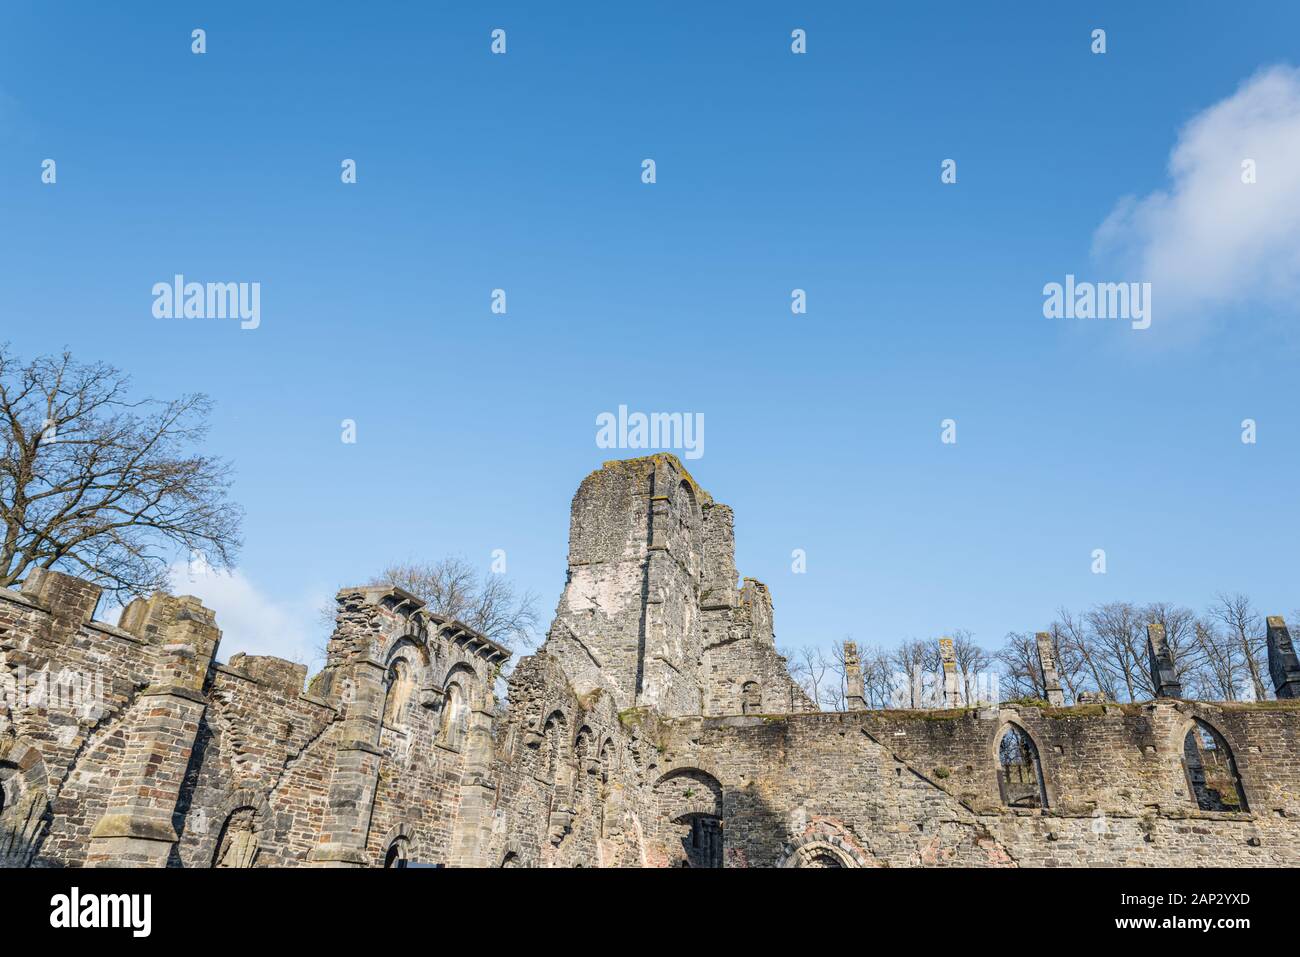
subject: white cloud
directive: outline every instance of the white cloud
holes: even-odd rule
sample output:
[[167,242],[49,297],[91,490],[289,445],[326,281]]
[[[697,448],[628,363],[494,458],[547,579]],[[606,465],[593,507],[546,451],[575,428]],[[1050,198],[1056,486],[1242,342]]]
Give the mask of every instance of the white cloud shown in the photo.
[[[1094,235],[1094,253],[1135,274],[1122,278],[1152,282],[1155,324],[1205,319],[1216,309],[1246,305],[1289,308],[1290,298],[1300,292],[1300,70],[1278,65],[1255,74],[1232,95],[1193,117],[1182,129],[1169,159],[1170,186],[1141,198],[1129,196],[1119,202]],[[1243,184],[1243,161],[1255,160],[1257,182]]]
[[328,634],[328,626],[319,620],[320,609],[330,602],[332,595],[323,590],[288,598],[267,595],[256,586],[238,569],[228,573],[188,566],[182,563],[171,568],[171,593],[178,595],[194,595],[215,612],[217,625],[223,633],[217,657],[224,662],[237,652],[261,655],[272,655],[307,664],[314,671],[322,665],[319,650]]

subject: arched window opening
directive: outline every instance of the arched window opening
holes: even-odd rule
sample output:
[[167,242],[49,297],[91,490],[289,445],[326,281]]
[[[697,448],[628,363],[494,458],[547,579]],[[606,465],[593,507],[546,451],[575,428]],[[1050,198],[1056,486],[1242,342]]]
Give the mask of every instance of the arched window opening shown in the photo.
[[406,868],[408,864],[408,840],[404,837],[399,837],[391,843],[385,856],[384,868]]
[[510,851],[505,854],[500,866],[502,868],[515,868],[519,866],[518,861],[518,856],[514,851]]
[[447,686],[443,712],[441,738],[446,746],[457,750],[461,747],[467,733],[468,725],[468,705],[464,691],[458,683],[453,682]]
[[693,529],[699,522],[699,509],[695,493],[689,482],[683,479],[679,484],[678,495],[680,505],[678,514],[680,523],[688,529]]
[[403,712],[414,688],[414,670],[405,659],[399,659],[390,666],[388,674],[388,683],[383,720],[385,725],[394,726],[403,720]]
[[1035,745],[1024,730],[1014,725],[1009,725],[1000,740],[998,748],[998,780],[1003,803],[1011,807],[1034,808],[1045,808],[1047,804],[1039,756]]
[[544,739],[541,771],[545,780],[554,782],[561,763],[563,751],[563,737],[564,725],[559,715],[552,715],[545,724],[543,734]]
[[608,783],[611,775],[614,769],[614,759],[613,744],[611,739],[606,738],[601,748],[599,760],[600,766],[599,772],[602,783]]
[[599,764],[597,756],[594,752],[592,732],[589,727],[583,726],[580,730],[576,739],[574,749],[575,764],[579,772],[585,774],[596,775],[599,771]]
[[761,687],[757,682],[749,681],[742,686],[742,714],[748,715],[761,713]]
[[1245,812],[1248,808],[1235,760],[1227,743],[1217,731],[1207,724],[1197,719],[1184,737],[1184,761],[1190,790],[1200,810]]
[[243,807],[232,812],[223,826],[214,856],[213,866],[219,868],[247,868],[252,866],[258,852],[258,848],[255,831],[255,808]]
[[683,545],[687,571],[692,577],[698,576],[700,570],[695,561],[695,556],[698,552],[701,539],[703,519],[701,510],[694,490],[689,481],[682,479],[679,483],[673,504],[677,519],[676,533]]

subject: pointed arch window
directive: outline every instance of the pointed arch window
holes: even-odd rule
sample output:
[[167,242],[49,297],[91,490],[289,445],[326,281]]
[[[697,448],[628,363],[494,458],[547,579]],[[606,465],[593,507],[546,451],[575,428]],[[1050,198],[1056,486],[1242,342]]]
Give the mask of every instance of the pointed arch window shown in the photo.
[[1196,718],[1192,727],[1188,729],[1183,741],[1184,761],[1190,791],[1199,809],[1209,811],[1248,811],[1248,806],[1233,754],[1225,739],[1212,726]]
[[447,686],[441,733],[443,743],[449,748],[459,750],[462,745],[467,732],[469,711],[465,693],[458,683],[453,682]]
[[397,659],[391,666],[388,673],[388,682],[383,719],[384,724],[391,727],[402,721],[404,708],[414,688],[414,671],[406,659]]
[[1006,727],[999,741],[997,751],[999,789],[1003,803],[1010,807],[1031,808],[1047,808],[1046,793],[1038,751],[1031,738],[1022,728],[1012,724]]

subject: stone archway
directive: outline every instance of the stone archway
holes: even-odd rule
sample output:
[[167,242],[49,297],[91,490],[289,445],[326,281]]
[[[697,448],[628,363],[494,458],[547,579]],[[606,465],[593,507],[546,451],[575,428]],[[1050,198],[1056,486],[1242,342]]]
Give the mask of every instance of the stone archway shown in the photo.
[[653,785],[661,842],[670,867],[713,868],[724,866],[723,797],[721,783],[712,775],[696,767],[681,767],[666,773]]
[[804,868],[855,868],[872,866],[872,860],[841,822],[825,818],[814,818],[797,838],[785,846],[786,857],[778,863],[780,867]]
[[10,739],[7,743],[0,741],[0,790],[3,794],[0,804],[0,867],[28,867],[35,857],[49,821],[49,801],[47,791],[47,776],[42,756],[36,748],[19,739]]
[[782,863],[781,867],[812,868],[855,868],[861,866],[852,856],[843,849],[823,841],[811,841],[797,847]]

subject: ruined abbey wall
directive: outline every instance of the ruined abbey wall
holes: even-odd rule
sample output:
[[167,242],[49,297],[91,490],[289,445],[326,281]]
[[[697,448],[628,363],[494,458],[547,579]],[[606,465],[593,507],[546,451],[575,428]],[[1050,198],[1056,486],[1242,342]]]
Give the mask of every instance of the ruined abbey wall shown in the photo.
[[[1300,814],[1300,706],[1291,702],[1220,705],[1164,700],[1140,705],[1085,706],[1057,709],[1017,705],[978,710],[851,712],[810,715],[683,719],[673,728],[663,765],[703,770],[722,784],[726,866],[776,866],[798,857],[799,848],[831,846],[842,862],[874,866],[960,865],[965,866],[1193,866],[1210,860],[1226,866],[1300,864],[1297,819]],[[1201,811],[1191,793],[1183,760],[1183,739],[1196,717],[1220,729],[1235,754],[1248,805],[1245,811]],[[1047,797],[1047,810],[1006,807],[997,782],[997,741],[1009,723],[1025,729],[1038,745]]]
[[[1269,619],[1270,669],[1280,700],[1250,703],[1191,703],[1167,682],[1153,703],[1066,706],[1042,701],[924,711],[818,712],[789,677],[775,646],[773,598],[764,584],[737,576],[732,511],[709,496],[671,455],[607,464],[584,481],[573,501],[568,580],[545,644],[510,672],[505,703],[493,693],[508,652],[396,587],[343,589],[324,670],[308,680],[305,666],[244,654],[217,661],[221,635],[214,615],[193,597],[158,595],[125,608],[117,627],[93,620],[99,588],[56,571],[33,572],[19,591],[0,591],[0,864],[7,866],[854,866],[1294,865],[1300,863],[1300,669],[1284,622]],[[1014,782],[998,753],[1012,729],[1035,759]],[[1162,633],[1151,627],[1152,674],[1174,674]],[[1187,750],[1194,735],[1205,735],[1207,753]]]

